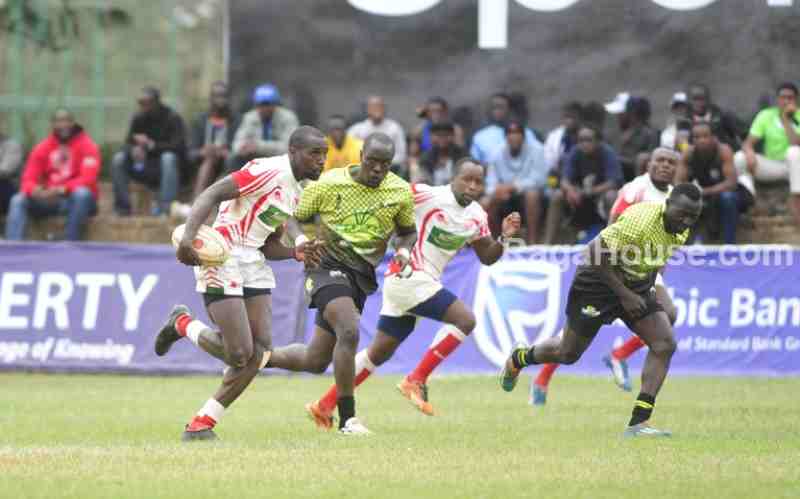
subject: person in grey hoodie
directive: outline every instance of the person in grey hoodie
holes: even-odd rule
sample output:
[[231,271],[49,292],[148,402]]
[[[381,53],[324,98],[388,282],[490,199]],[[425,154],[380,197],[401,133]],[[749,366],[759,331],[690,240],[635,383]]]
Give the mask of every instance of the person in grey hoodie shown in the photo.
[[515,211],[521,213],[526,227],[525,238],[527,244],[537,244],[539,222],[543,207],[544,192],[547,182],[548,169],[545,161],[543,145],[537,140],[526,140],[525,126],[520,122],[513,120],[505,125],[505,144],[490,157],[486,183],[487,209],[490,224],[493,234],[500,234],[500,225],[504,217]]

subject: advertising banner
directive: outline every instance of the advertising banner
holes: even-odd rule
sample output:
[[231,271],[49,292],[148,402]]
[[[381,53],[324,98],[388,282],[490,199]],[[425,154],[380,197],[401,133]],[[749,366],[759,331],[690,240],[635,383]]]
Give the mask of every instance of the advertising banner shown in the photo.
[[[219,373],[224,365],[183,340],[163,359],[153,354],[153,340],[174,303],[187,303],[203,322],[211,323],[195,290],[192,270],[177,263],[171,247],[74,243],[0,243],[0,368],[91,372],[95,371],[171,373],[198,372]],[[684,374],[743,375],[800,375],[800,284],[796,278],[800,269],[800,251],[779,246],[693,247],[679,250],[664,275],[678,312],[675,333],[678,346],[671,371]],[[443,284],[473,308],[478,323],[474,334],[439,367],[439,373],[493,373],[516,342],[535,343],[558,334],[563,324],[567,292],[582,250],[578,247],[536,247],[513,250],[492,267],[481,266],[471,251],[461,252],[446,270]],[[305,312],[302,267],[295,262],[271,262],[279,285],[273,294],[273,333],[276,346],[311,339],[314,310]],[[576,364],[562,368],[568,373],[605,374],[602,357],[631,334],[620,321],[601,329],[591,347]],[[414,332],[380,372],[405,373],[414,368],[441,325],[422,319]],[[361,322],[361,347],[367,345],[374,335],[381,304],[380,291],[369,298]],[[632,368],[640,368],[645,356],[646,349],[631,358]]]

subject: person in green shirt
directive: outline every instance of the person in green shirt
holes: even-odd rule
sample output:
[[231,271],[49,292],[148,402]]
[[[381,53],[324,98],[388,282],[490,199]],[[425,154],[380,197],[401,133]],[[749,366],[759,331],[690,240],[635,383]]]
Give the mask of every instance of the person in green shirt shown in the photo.
[[[792,211],[796,222],[800,226],[800,112],[797,108],[798,87],[791,82],[781,84],[777,90],[777,105],[765,109],[758,113],[752,124],[748,135],[739,152],[734,156],[734,163],[740,176],[740,182],[755,194],[753,179],[765,182],[789,179]],[[763,155],[755,153],[755,146],[759,143],[763,143]]]
[[702,210],[702,193],[695,184],[683,183],[674,188],[665,202],[643,202],[630,207],[588,244],[585,262],[578,267],[568,295],[566,308],[567,322],[561,334],[530,347],[519,346],[513,350],[501,373],[501,386],[506,391],[513,391],[522,368],[529,365],[547,363],[574,364],[589,346],[601,327],[619,318],[649,346],[649,350],[642,373],[641,391],[634,406],[632,417],[625,431],[624,436],[671,436],[670,432],[655,429],[648,424],[657,396],[666,376],[676,345],[669,319],[656,295],[654,287],[656,276],[677,248],[685,243]]
[[390,137],[382,133],[373,133],[366,138],[361,154],[361,164],[331,170],[305,188],[294,214],[295,218],[315,241],[323,243],[321,256],[319,265],[306,270],[305,290],[311,307],[317,309],[313,338],[308,345],[297,344],[275,349],[267,366],[296,371],[323,373],[332,360],[338,396],[339,431],[348,435],[370,433],[355,417],[354,385],[356,352],[359,338],[359,321],[367,296],[378,289],[375,270],[387,251],[390,240],[394,234],[395,253],[392,264],[403,271],[409,263],[411,250],[417,238],[413,197],[409,183],[389,171],[395,154],[394,143]]

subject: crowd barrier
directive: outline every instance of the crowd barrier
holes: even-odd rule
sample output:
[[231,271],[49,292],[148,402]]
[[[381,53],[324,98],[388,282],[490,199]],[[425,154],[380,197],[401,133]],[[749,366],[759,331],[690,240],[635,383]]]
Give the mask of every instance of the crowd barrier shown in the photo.
[[[179,342],[166,357],[153,354],[153,339],[174,303],[187,303],[204,321],[208,321],[190,269],[176,262],[172,247],[85,243],[1,243],[0,248],[0,368],[74,372],[219,373],[224,366],[186,341]],[[666,269],[665,278],[679,312],[675,326],[678,349],[672,363],[673,373],[724,375],[800,375],[800,250],[779,246],[692,247],[681,250]],[[495,372],[515,341],[537,342],[558,333],[564,321],[563,307],[581,250],[577,247],[534,247],[511,250],[492,267],[481,266],[471,251],[459,253],[444,274],[445,285],[473,307],[479,321],[475,333],[436,372],[460,374]],[[302,269],[298,262],[272,262],[279,287],[273,292],[273,331],[276,345],[309,339],[313,325],[313,311],[305,311]],[[380,371],[401,374],[413,369],[440,326],[428,320],[420,320],[417,330]],[[601,357],[630,334],[620,322],[603,328],[590,348],[577,364],[563,368],[568,372],[587,374],[606,373]],[[368,299],[361,325],[361,347],[367,344],[374,334],[381,302],[380,292]],[[631,361],[633,369],[640,368],[645,354],[639,352]]]

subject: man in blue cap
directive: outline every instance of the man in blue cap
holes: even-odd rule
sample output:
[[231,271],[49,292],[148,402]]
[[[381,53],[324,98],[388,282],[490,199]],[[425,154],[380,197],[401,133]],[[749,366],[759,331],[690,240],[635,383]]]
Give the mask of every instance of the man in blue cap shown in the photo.
[[231,169],[237,169],[249,160],[259,157],[271,157],[287,153],[289,137],[299,126],[298,118],[294,112],[280,105],[281,101],[280,94],[276,86],[268,83],[259,86],[254,90],[253,101],[255,108],[244,115],[234,137],[232,150],[235,157]]

